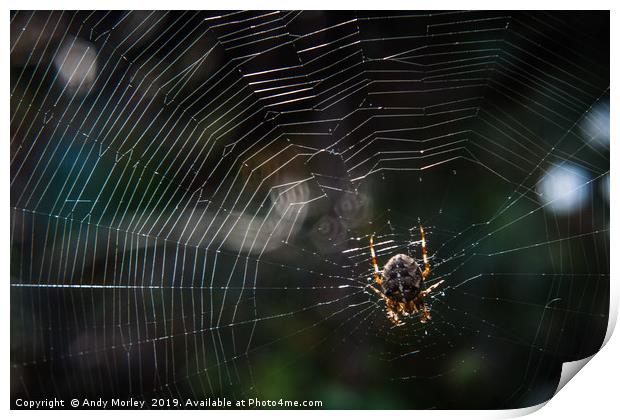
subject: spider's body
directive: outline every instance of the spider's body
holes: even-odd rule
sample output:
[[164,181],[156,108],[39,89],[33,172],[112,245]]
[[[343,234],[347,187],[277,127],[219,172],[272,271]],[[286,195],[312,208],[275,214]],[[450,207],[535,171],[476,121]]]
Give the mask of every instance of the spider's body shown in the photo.
[[422,289],[423,283],[422,271],[414,259],[404,254],[399,254],[392,257],[383,268],[382,275],[381,289],[385,296],[397,302],[407,302],[415,299]]
[[389,259],[382,271],[378,270],[372,235],[370,239],[370,248],[374,271],[375,281],[381,290],[372,285],[368,286],[384,300],[388,317],[395,325],[402,325],[400,316],[409,316],[416,313],[421,312],[420,322],[425,323],[431,318],[427,307],[423,300],[432,290],[441,284],[443,279],[424,290],[424,281],[430,273],[430,266],[427,259],[426,246],[423,227],[420,226],[424,271],[413,258],[404,254],[397,254]]

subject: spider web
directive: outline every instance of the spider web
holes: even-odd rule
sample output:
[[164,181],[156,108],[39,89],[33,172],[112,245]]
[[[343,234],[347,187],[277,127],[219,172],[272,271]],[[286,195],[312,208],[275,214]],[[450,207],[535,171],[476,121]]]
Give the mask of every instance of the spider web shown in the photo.
[[[250,12],[41,12],[19,11],[11,13],[11,397],[125,397],[321,399],[327,408],[510,408],[536,404],[553,396],[563,362],[589,356],[599,349],[606,330],[609,298],[609,21],[607,13],[274,11]],[[390,325],[381,300],[368,288],[373,276],[367,239],[374,233],[380,266],[398,252],[421,258],[418,225],[424,225],[431,266],[428,284],[444,281],[427,299],[433,320],[423,325],[413,316],[401,328]]]

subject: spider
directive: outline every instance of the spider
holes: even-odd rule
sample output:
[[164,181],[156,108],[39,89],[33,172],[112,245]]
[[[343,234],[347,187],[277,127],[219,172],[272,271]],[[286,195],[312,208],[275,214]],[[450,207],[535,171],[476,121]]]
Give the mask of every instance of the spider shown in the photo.
[[371,284],[367,285],[385,302],[388,319],[396,326],[404,325],[400,317],[406,317],[420,312],[420,322],[425,323],[431,319],[430,313],[423,299],[433,290],[443,283],[443,279],[423,290],[424,282],[430,274],[430,265],[427,258],[426,243],[423,228],[420,224],[421,243],[424,271],[413,258],[404,254],[398,254],[390,258],[380,272],[378,268],[372,235],[370,239],[370,250],[374,272],[374,279],[379,288]]

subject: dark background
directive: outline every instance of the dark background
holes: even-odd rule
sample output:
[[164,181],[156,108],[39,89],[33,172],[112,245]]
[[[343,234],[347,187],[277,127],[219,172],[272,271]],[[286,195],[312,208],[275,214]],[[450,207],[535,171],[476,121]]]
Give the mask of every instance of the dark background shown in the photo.
[[[609,300],[609,204],[605,194],[609,170],[609,12],[442,11],[238,12],[39,12],[11,12],[11,399],[102,397],[242,398],[323,400],[325,408],[513,408],[534,405],[553,396],[563,362],[587,357],[599,349],[606,331]],[[368,236],[375,233],[380,265],[398,251],[420,258],[418,222],[425,226],[432,267],[430,282],[445,280],[429,302],[433,319],[425,326],[412,317],[403,327],[392,328],[377,297],[367,289],[372,269],[367,246]],[[586,175],[579,189],[587,198],[572,212],[554,211],[541,194],[540,179],[569,163]]]

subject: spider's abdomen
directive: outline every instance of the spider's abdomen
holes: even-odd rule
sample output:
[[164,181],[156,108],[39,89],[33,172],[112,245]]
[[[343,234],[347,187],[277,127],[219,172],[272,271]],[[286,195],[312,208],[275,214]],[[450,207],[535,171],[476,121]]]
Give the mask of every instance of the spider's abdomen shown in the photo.
[[382,277],[382,285],[383,293],[388,297],[397,301],[407,302],[416,298],[421,290],[423,285],[423,279],[421,270],[415,260],[407,255],[403,254],[398,254],[391,258],[384,267]]

